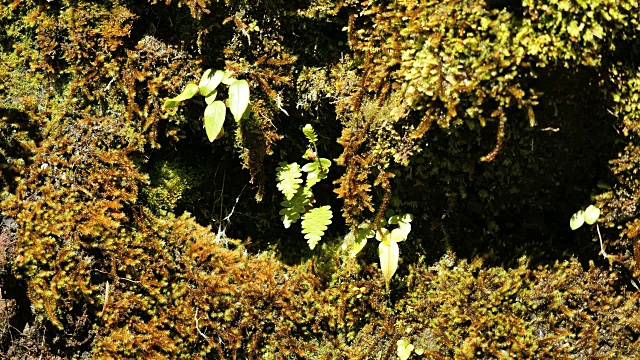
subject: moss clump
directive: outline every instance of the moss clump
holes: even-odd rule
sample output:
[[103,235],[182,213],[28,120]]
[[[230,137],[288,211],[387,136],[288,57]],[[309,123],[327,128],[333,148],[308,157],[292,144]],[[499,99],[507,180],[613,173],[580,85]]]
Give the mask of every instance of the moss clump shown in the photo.
[[353,347],[362,359],[384,359],[395,353],[397,339],[405,339],[425,353],[422,358],[431,359],[455,358],[460,359],[483,358],[634,358],[640,350],[640,327],[636,321],[639,302],[635,297],[628,299],[617,291],[618,278],[592,265],[586,270],[574,259],[547,267],[529,268],[526,260],[521,259],[519,266],[510,270],[495,267],[483,268],[479,259],[471,263],[446,256],[433,266],[413,266],[407,279],[409,288],[405,296],[394,306],[397,314],[389,328],[367,326],[359,335]]
[[167,160],[156,163],[150,174],[150,184],[141,191],[141,195],[149,208],[158,214],[163,215],[174,211],[178,203],[188,191],[199,185],[200,179],[194,171],[189,171],[179,158],[171,161]]

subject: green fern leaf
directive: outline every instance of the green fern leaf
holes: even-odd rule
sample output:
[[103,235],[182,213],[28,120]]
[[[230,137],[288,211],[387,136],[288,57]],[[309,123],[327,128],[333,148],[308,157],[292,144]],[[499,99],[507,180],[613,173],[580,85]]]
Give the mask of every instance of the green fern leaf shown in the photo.
[[302,130],[304,134],[309,140],[312,143],[316,143],[318,140],[317,134],[315,132],[311,124],[306,124]]
[[289,200],[282,201],[280,205],[284,208],[278,213],[283,216],[281,219],[285,228],[289,228],[292,223],[296,223],[301,216],[301,214],[305,212],[305,208],[310,204],[310,199],[312,195],[310,188],[306,187],[300,187],[294,196]]
[[287,200],[291,200],[299,190],[300,185],[303,181],[301,178],[302,174],[301,171],[300,166],[296,163],[289,164],[285,162],[280,162],[279,165],[280,165],[277,169],[277,180],[278,182],[277,187],[284,195]]
[[324,158],[320,158],[315,161],[307,164],[303,166],[301,170],[304,172],[307,172],[307,186],[311,187],[317,183],[321,180],[327,177],[331,163],[331,161]]
[[329,205],[312,209],[303,215],[302,226],[302,232],[310,247],[313,251],[314,248],[321,239],[327,229],[327,225],[331,224],[332,213]]

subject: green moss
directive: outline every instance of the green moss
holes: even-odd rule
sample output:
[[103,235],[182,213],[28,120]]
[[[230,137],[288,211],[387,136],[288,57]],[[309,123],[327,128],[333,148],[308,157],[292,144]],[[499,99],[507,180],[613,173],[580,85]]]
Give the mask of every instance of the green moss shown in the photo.
[[191,189],[198,187],[202,179],[195,171],[187,168],[187,165],[182,162],[180,158],[161,161],[154,164],[150,172],[150,184],[141,191],[144,200],[149,207],[157,214],[164,215],[175,210],[176,206]]
[[451,358],[579,358],[596,356],[630,359],[638,353],[640,344],[636,339],[640,329],[634,319],[639,304],[636,300],[626,301],[616,291],[617,278],[591,264],[587,271],[574,259],[547,267],[529,268],[525,259],[514,269],[484,268],[479,260],[473,262],[459,261],[448,255],[432,266],[413,266],[407,280],[409,288],[405,297],[394,306],[397,315],[387,328],[368,326],[362,330],[353,346],[355,358],[380,359],[394,354],[397,339],[406,339],[417,348],[424,350],[424,359]]

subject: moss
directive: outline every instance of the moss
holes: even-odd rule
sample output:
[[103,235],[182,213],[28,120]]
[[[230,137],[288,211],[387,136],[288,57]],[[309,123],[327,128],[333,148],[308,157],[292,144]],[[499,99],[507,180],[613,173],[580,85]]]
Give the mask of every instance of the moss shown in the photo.
[[[16,221],[15,241],[1,258],[24,283],[37,325],[8,350],[12,357],[23,345],[25,356],[201,358],[387,358],[394,357],[397,341],[404,338],[433,358],[515,357],[519,358],[628,357],[638,353],[637,300],[626,287],[639,274],[637,203],[638,126],[637,9],[634,1],[588,2],[584,1],[524,2],[518,6],[499,1],[214,1],[183,0],[171,2],[104,2],[62,1],[43,7],[32,1],[15,2],[0,9],[0,87],[0,148],[4,191],[1,212]],[[360,260],[341,259],[332,241],[308,263],[305,241],[279,229],[273,170],[278,160],[301,152],[300,124],[312,120],[328,145],[320,151],[345,167],[335,171],[343,215],[350,225],[383,214],[388,208],[416,215],[411,238],[403,242],[401,270],[386,294],[372,246]],[[229,126],[227,138],[211,146],[204,141],[200,118],[203,104],[193,100],[171,115],[161,109],[162,100],[197,78],[201,67],[227,68],[251,83],[253,115]],[[591,265],[586,271],[572,255],[586,263],[600,251],[595,232],[568,233],[562,230],[571,214],[592,196],[603,209],[603,239],[614,271]],[[234,232],[254,242],[227,239],[195,222],[209,223],[218,204],[234,206]],[[485,264],[446,257],[429,267],[448,248],[466,257],[488,252]],[[237,200],[249,180],[262,205]],[[335,205],[330,186],[318,190],[317,202]],[[615,184],[601,194],[596,184],[602,178]],[[331,141],[341,131],[338,151]],[[531,262],[513,259],[527,253]],[[229,184],[222,195],[220,177]],[[194,209],[195,216],[175,214]]]
[[200,179],[195,172],[186,168],[179,158],[171,161],[167,160],[156,163],[150,174],[150,184],[142,190],[142,196],[148,207],[158,214],[166,215],[169,212],[173,212],[178,203],[190,189],[199,185]]
[[398,315],[388,327],[365,326],[353,346],[355,358],[378,359],[394,355],[396,340],[405,339],[425,353],[421,358],[433,359],[454,358],[458,359],[507,357],[512,358],[632,358],[639,352],[637,338],[639,327],[634,319],[638,304],[635,298],[627,300],[615,290],[618,278],[592,265],[586,270],[574,259],[547,267],[529,268],[525,259],[514,269],[484,268],[480,259],[470,262],[457,260],[451,256],[446,256],[431,267],[419,265],[412,267],[407,282],[409,288],[405,297],[394,306]]

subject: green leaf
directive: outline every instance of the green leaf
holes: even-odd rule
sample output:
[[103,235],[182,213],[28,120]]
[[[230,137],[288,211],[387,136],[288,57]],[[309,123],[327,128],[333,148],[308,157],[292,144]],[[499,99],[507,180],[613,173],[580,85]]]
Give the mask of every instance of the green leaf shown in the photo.
[[307,172],[314,172],[318,171],[318,163],[314,161],[306,164],[302,167],[302,171]]
[[300,166],[296,163],[289,164],[285,162],[280,162],[279,164],[280,166],[276,169],[277,173],[277,187],[283,194],[287,200],[291,200],[298,191],[299,187],[303,181],[301,178],[302,174],[300,170]]
[[329,224],[331,224],[332,213],[329,205],[312,209],[303,215],[302,219],[302,232],[309,245],[310,249],[314,249],[317,244],[321,239]]
[[397,243],[393,241],[386,242],[382,241],[379,245],[379,253],[381,269],[387,286],[395,273],[398,267],[399,255],[399,249]]
[[180,101],[178,101],[171,99],[167,99],[169,100],[166,100],[163,106],[164,109],[171,109],[175,108],[179,105]]
[[179,102],[192,98],[196,94],[198,93],[199,89],[198,85],[194,84],[188,84],[182,92],[177,96],[173,98],[166,100],[163,106],[166,109],[170,109],[174,108],[178,106]]
[[212,74],[212,70],[208,68],[204,73],[201,78],[199,85],[199,90],[200,94],[206,97],[210,95],[214,91],[215,91],[218,86],[221,82],[224,75],[224,71],[218,70]]
[[309,140],[310,142],[314,143],[318,141],[318,138],[311,124],[306,124],[303,128],[302,130],[304,134]]
[[584,221],[589,225],[593,225],[598,219],[600,215],[600,209],[593,205],[591,205],[585,210],[584,215]]
[[318,160],[323,171],[328,169],[331,165],[331,161],[329,159],[323,158],[319,158]]
[[205,108],[204,115],[204,125],[209,141],[212,142],[216,139],[221,130],[223,126],[226,114],[226,107],[222,101],[215,101],[209,105]]
[[342,246],[343,250],[349,249],[349,257],[354,257],[363,249],[367,242],[367,239],[374,237],[375,233],[369,226],[368,224],[364,223],[359,225],[355,232],[351,231],[345,236],[344,241]]
[[232,76],[233,73],[225,69],[222,80],[222,83],[228,86],[237,80]]
[[389,224],[397,224],[398,228],[391,230],[390,237],[392,241],[400,242],[406,240],[411,230],[411,222],[414,217],[410,214],[406,214],[402,216],[394,215],[389,218]]
[[298,219],[300,219],[300,212],[297,211],[293,208],[284,208],[280,210],[279,214],[283,216],[282,217],[281,219],[283,223],[284,227],[288,229],[291,225],[293,223],[297,222]]
[[229,90],[229,107],[236,121],[240,121],[246,109],[249,104],[249,99],[250,93],[249,86],[246,80],[237,80],[230,85]]
[[327,176],[331,162],[330,160],[324,158],[320,158],[315,161],[306,164],[302,167],[302,171],[307,172],[307,182],[308,186],[312,186]]
[[581,210],[572,215],[572,216],[570,220],[570,226],[572,230],[575,230],[579,228],[583,225],[584,221],[584,212],[585,211]]
[[251,103],[249,103],[244,112],[242,115],[242,119],[249,119],[252,109]]
[[209,105],[214,102],[217,96],[217,91],[213,91],[213,92],[209,94],[209,95],[205,97],[205,101],[207,105]]
[[285,228],[289,228],[292,223],[296,223],[298,219],[300,219],[302,213],[304,213],[306,208],[310,203],[310,199],[312,195],[311,190],[307,187],[299,187],[298,191],[291,200],[284,200],[279,204],[283,207],[278,214],[283,215],[281,219]]
[[402,360],[408,360],[411,354],[415,347],[406,340],[402,339],[397,341],[397,354],[399,359]]
[[198,85],[194,84],[188,84],[182,92],[182,93],[175,97],[173,100],[178,101],[183,101],[191,98],[197,94],[199,90],[199,89]]

